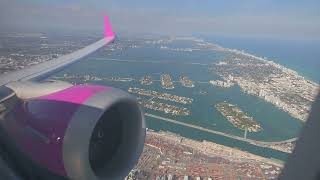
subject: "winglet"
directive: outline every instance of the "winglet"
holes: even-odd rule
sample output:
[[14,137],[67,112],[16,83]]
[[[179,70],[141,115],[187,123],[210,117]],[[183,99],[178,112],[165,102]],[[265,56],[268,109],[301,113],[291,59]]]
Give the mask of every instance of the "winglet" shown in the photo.
[[115,35],[116,34],[112,31],[112,27],[109,21],[109,20],[108,16],[104,16],[104,34],[105,38],[110,37],[114,37]]

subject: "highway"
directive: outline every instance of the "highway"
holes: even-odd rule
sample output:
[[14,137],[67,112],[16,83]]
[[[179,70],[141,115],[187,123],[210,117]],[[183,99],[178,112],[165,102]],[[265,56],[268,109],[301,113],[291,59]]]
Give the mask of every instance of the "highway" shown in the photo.
[[241,141],[247,142],[254,145],[262,147],[266,147],[269,145],[275,145],[283,143],[293,142],[294,141],[298,139],[296,138],[294,138],[283,141],[270,142],[260,141],[254,140],[233,135],[209,129],[194,125],[182,122],[167,118],[159,116],[153,114],[145,113],[145,116],[155,118],[159,120],[160,120],[176,124],[191,128],[210,133],[223,136]]
[[138,63],[146,63],[163,64],[177,64],[196,65],[205,66],[209,66],[210,64],[203,63],[189,62],[170,61],[160,61],[144,60],[137,60],[123,59],[107,58],[95,58],[95,60],[104,61],[108,61],[121,62]]

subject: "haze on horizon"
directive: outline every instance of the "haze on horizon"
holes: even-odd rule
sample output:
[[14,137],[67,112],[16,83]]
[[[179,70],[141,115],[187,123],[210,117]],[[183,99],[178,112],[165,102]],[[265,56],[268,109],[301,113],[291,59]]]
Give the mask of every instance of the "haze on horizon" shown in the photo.
[[0,31],[12,30],[21,31],[34,30],[49,31],[90,31],[99,33],[102,29],[102,18],[104,14],[108,14],[116,32],[121,33],[134,34],[138,33],[147,34],[180,35],[207,35],[237,37],[262,38],[291,39],[305,39],[320,40],[320,1],[314,0],[309,1],[287,0],[280,1],[274,0],[232,0],[228,1],[218,0],[163,0],[159,1],[141,0],[136,1],[122,0],[93,0],[89,1],[81,0],[57,0],[53,1],[47,0],[2,0],[0,3]]

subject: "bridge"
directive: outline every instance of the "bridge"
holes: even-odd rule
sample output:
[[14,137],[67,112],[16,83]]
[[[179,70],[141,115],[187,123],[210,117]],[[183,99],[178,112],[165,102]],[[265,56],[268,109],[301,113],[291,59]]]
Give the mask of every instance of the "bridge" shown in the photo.
[[282,141],[277,141],[273,142],[263,141],[254,140],[233,135],[218,131],[210,129],[204,128],[200,126],[195,125],[182,122],[172,119],[159,116],[153,114],[145,113],[145,116],[155,118],[159,120],[160,120],[176,124],[191,128],[206,132],[222,136],[234,139],[252,144],[258,146],[263,147],[267,147],[272,145],[276,145],[286,143],[290,143],[297,140],[297,138],[293,138]]
[[141,60],[125,59],[108,58],[95,58],[95,60],[102,61],[110,61],[119,62],[136,63],[144,63],[161,64],[177,64],[194,65],[206,66],[211,65],[206,63],[191,62],[187,62],[171,61],[164,61],[148,60]]

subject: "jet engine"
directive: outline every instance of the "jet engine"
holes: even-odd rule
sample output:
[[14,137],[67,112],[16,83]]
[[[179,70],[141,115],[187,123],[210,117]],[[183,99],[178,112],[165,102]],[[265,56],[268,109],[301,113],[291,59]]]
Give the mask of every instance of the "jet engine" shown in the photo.
[[27,174],[36,174],[41,180],[47,175],[69,179],[88,179],[92,180],[109,179],[123,179],[136,164],[143,149],[145,135],[146,131],[143,113],[135,98],[123,91],[112,87],[93,85],[74,85],[60,81],[47,81],[42,83],[28,82],[14,82],[0,88],[0,126],[2,131],[1,139],[5,142],[5,146],[13,160],[18,163],[18,168],[28,169]]

